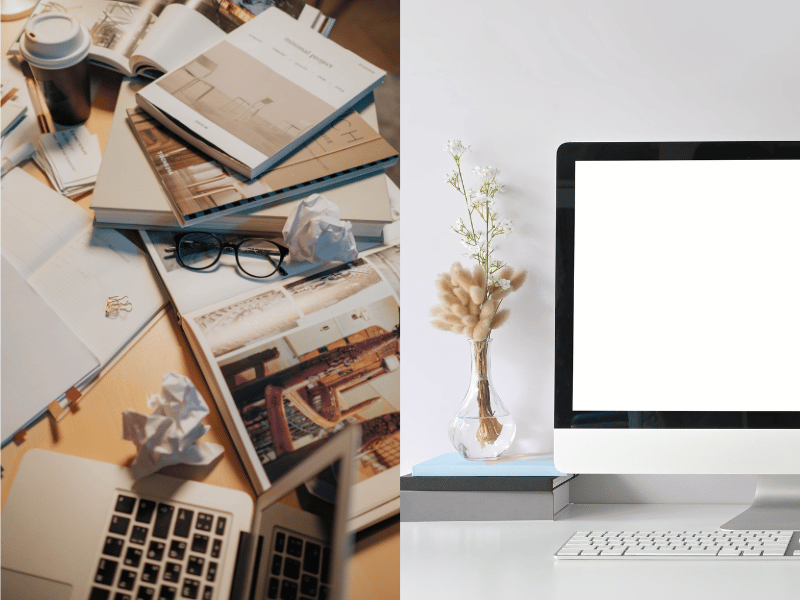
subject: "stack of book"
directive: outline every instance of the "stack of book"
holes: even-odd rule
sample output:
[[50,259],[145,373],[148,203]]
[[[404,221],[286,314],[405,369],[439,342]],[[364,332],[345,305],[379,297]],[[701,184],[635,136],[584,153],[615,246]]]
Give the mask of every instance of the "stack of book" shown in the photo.
[[321,192],[340,208],[341,219],[352,221],[355,237],[380,242],[385,226],[397,219],[384,170],[396,163],[399,154],[378,133],[372,92],[383,80],[386,73],[323,36],[309,24],[273,6],[225,35],[211,35],[209,44],[152,83],[133,80],[123,84],[91,206],[98,226],[122,228],[175,230],[187,227],[208,231],[277,235],[300,201],[314,192]]
[[490,521],[513,520],[553,520],[559,512],[569,504],[569,481],[576,476],[562,473],[554,467],[552,455],[528,456],[508,456],[495,461],[469,461],[455,453],[448,453],[414,466],[411,474],[401,476],[401,521]]

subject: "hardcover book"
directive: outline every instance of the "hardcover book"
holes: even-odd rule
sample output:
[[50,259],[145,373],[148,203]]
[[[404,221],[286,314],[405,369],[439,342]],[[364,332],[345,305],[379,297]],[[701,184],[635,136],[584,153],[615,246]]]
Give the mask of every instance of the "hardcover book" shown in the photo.
[[[130,76],[134,75],[155,78],[180,66],[210,45],[224,38],[226,34],[252,19],[268,7],[276,7],[303,25],[326,36],[333,25],[335,19],[329,19],[317,9],[300,0],[262,0],[258,2],[248,2],[244,0],[202,0],[190,3],[182,0],[156,0],[149,2],[141,0],[42,0],[33,11],[32,16],[48,12],[68,12],[89,30],[93,41],[89,56],[93,62]],[[10,54],[19,54],[18,42],[11,46]]]
[[287,277],[275,275],[267,280],[250,279],[248,289],[232,255],[223,254],[219,267],[205,273],[182,268],[175,258],[175,242],[172,232],[140,232],[152,260],[181,317],[181,325],[208,384],[227,429],[257,493],[267,489],[295,458],[350,422],[361,424],[362,446],[356,460],[357,479],[350,528],[362,529],[399,511],[400,409],[399,246],[380,246],[364,252],[353,262],[320,264],[309,270],[309,264],[285,264]]
[[235,30],[179,68],[173,70],[136,93],[139,106],[177,135],[231,169],[250,179],[274,167],[353,108],[358,101],[383,82],[385,72],[301,24],[277,8],[270,8]]
[[[127,122],[127,110],[136,106],[135,93],[143,85],[141,80],[133,79],[122,82],[109,136],[90,206],[94,214],[96,226],[114,228],[180,230],[180,225],[173,212],[165,190]],[[354,236],[360,240],[381,241],[387,224],[399,218],[399,212],[393,209],[393,202],[399,203],[399,189],[382,173],[377,173],[324,191],[324,195],[339,207],[341,218],[352,223]],[[220,232],[279,235],[289,215],[293,214],[301,198],[220,215],[212,220],[193,223],[193,229]],[[368,97],[356,107],[360,115],[373,129],[377,129],[377,115],[374,104]]]
[[250,180],[228,170],[210,157],[186,144],[157,121],[139,109],[129,109],[128,120],[140,144],[151,162],[180,226],[189,226],[227,214],[265,205],[270,205],[316,192],[382,171],[397,162],[397,152],[355,111],[343,117],[282,163],[256,179]]

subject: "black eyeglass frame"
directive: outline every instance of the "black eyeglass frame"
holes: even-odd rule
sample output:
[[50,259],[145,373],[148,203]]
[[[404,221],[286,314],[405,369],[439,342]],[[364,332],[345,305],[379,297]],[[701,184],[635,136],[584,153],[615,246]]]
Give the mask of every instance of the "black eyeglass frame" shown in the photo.
[[[284,277],[289,273],[282,267],[282,262],[289,253],[289,249],[282,245],[269,239],[255,236],[247,237],[235,243],[229,242],[210,232],[186,232],[174,236],[174,247],[175,257],[181,266],[190,270],[199,271],[207,270],[213,268],[219,261],[225,249],[233,250],[239,269],[249,277],[258,278],[265,278],[270,277],[277,272]],[[239,256],[239,250],[241,246],[251,240],[258,240],[268,242],[277,247],[280,257],[276,265],[271,257],[267,254],[266,258],[276,267],[274,271],[266,275],[255,275],[246,270],[241,263]],[[186,238],[194,235],[203,235],[208,236],[216,240],[219,245],[217,256],[210,264],[202,267],[195,267],[187,265],[181,258],[180,245],[181,241]]]

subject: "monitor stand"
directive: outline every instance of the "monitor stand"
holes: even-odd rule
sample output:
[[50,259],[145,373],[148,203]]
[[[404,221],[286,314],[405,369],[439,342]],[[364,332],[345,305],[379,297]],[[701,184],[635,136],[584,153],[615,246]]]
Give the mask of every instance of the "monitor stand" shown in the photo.
[[800,475],[758,475],[754,501],[751,506],[745,511],[721,526],[722,530],[800,530]]

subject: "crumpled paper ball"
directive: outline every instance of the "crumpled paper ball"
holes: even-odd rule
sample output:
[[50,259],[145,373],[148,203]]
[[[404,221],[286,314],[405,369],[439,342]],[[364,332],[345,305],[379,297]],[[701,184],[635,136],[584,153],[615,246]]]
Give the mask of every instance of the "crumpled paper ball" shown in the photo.
[[348,262],[356,259],[358,255],[351,223],[340,219],[339,207],[320,194],[314,194],[300,202],[293,216],[288,218],[283,230],[284,243],[289,249],[289,260],[293,262],[339,261]]
[[144,415],[130,409],[123,410],[123,438],[136,444],[137,454],[131,466],[132,476],[136,479],[149,475],[168,465],[179,464],[204,465],[209,464],[223,452],[222,446],[207,442],[200,444],[194,443],[211,428],[201,422],[209,411],[203,398],[187,377],[171,372],[163,376],[161,393],[150,397],[147,402],[149,407],[155,409],[151,415]]

